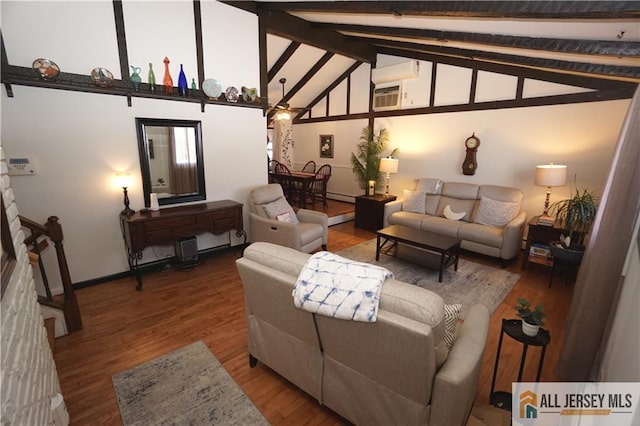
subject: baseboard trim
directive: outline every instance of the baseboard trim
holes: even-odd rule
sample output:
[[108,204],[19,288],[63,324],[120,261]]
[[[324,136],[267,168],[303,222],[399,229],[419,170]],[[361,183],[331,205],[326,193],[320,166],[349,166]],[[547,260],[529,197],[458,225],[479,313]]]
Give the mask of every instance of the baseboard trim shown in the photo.
[[328,225],[330,226],[350,221],[355,219],[355,212],[350,212],[352,213],[347,213],[331,217],[328,218]]
[[355,204],[355,196],[351,195],[342,194],[334,193],[327,193],[327,198],[339,201],[347,202],[350,203]]
[[[131,271],[125,271],[75,283],[72,284],[73,289],[76,290],[128,277],[131,277]],[[232,246],[224,245],[205,249],[197,251],[200,258],[206,258],[222,254],[234,250],[243,250],[250,243]],[[175,259],[174,257],[148,262],[138,267],[141,274],[158,271],[167,268],[172,267],[171,264]]]

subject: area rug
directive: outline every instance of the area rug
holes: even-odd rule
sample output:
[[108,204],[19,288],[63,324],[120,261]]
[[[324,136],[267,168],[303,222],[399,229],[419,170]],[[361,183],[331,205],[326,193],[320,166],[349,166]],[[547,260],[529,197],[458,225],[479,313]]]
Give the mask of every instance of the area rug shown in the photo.
[[133,368],[112,376],[113,383],[124,426],[133,425],[269,425],[267,421],[234,381],[202,341],[198,341],[189,345]]
[[[452,266],[445,271],[442,283],[438,282],[438,272],[434,264],[433,269],[386,254],[381,253],[379,262],[375,261],[376,243],[376,238],[341,251],[338,254],[349,259],[371,263],[387,268],[394,273],[395,279],[422,287],[432,291],[441,296],[447,304],[463,304],[463,309],[460,316],[463,320],[467,310],[471,305],[477,303],[485,305],[491,313],[497,308],[521,276],[498,268],[486,266],[460,258],[457,272]],[[405,250],[413,250],[401,245],[402,256],[415,257],[416,250],[410,253]],[[396,249],[392,249],[391,254],[395,253]]]

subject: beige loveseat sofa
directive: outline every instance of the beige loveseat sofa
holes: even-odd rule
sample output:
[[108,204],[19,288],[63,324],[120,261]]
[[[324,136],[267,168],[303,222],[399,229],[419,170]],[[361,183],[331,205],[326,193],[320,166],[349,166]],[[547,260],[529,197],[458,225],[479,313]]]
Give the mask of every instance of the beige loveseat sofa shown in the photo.
[[425,289],[388,278],[382,287],[377,321],[369,323],[338,319],[308,312],[294,307],[292,292],[296,279],[310,255],[270,243],[258,242],[248,246],[236,263],[244,287],[250,360],[252,367],[259,360],[325,405],[355,424],[372,425],[438,425],[447,426],[464,425],[475,398],[478,378],[489,325],[489,312],[485,306],[475,304],[469,310],[449,352],[444,346],[445,322],[444,303],[441,297]]
[[416,190],[405,190],[402,199],[385,204],[384,226],[394,225],[404,225],[423,230],[456,237],[462,240],[461,247],[467,250],[506,260],[514,258],[522,247],[522,243],[526,213],[520,210],[522,193],[519,189],[501,186],[451,182],[443,182],[438,179],[425,178],[417,180]]

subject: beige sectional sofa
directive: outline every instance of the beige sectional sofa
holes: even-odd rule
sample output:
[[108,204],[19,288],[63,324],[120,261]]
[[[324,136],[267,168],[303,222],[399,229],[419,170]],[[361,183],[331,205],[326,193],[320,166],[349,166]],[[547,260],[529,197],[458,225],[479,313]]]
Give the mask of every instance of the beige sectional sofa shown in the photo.
[[384,225],[404,225],[419,229],[457,237],[462,240],[461,248],[505,260],[513,259],[521,248],[526,216],[525,212],[521,211],[522,193],[519,189],[501,186],[451,182],[445,182],[432,178],[418,179],[415,190],[404,190],[402,199],[385,204]]
[[475,305],[470,308],[451,348],[447,351],[444,341],[446,325],[455,327],[455,318],[445,319],[445,306],[441,297],[425,289],[388,278],[382,287],[377,321],[369,323],[338,319],[295,308],[292,293],[297,277],[311,255],[285,247],[259,241],[247,247],[242,257],[236,263],[244,287],[250,360],[252,367],[259,360],[322,403],[355,424],[380,425],[438,425],[447,426],[464,425],[474,401],[489,323],[489,312],[485,306]]

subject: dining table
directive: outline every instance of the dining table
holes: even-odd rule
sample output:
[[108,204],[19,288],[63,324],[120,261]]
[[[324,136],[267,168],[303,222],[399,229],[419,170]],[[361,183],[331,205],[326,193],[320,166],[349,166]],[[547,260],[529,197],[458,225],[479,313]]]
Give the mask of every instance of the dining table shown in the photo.
[[318,180],[322,180],[323,176],[317,176],[316,174],[299,171],[291,171],[290,174],[278,174],[270,171],[269,176],[277,182],[284,181],[286,180],[288,185],[298,185],[300,192],[300,198],[298,202],[299,207],[306,208],[306,200],[311,194],[313,183]]

